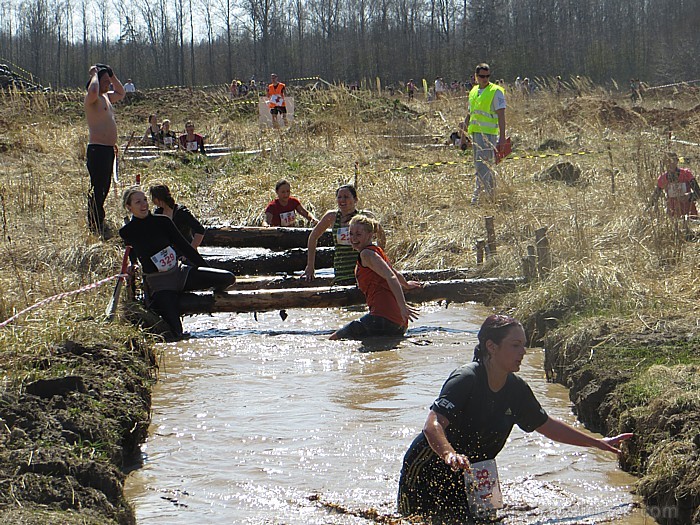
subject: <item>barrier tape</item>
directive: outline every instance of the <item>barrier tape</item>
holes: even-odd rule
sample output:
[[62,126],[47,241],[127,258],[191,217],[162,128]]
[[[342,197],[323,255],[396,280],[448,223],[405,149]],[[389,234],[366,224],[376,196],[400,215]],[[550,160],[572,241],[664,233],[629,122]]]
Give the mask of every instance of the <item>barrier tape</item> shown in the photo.
[[69,296],[75,295],[89,290],[94,289],[115,279],[124,278],[128,277],[128,274],[122,274],[120,273],[90,284],[78,289],[58,294],[42,300],[26,308],[0,323],[0,329],[6,326],[22,315],[41,306],[51,303]]
[[655,86],[645,88],[645,91],[670,87],[680,86],[690,84],[696,83],[700,82],[700,79],[697,80],[685,81],[668,84],[665,85]]
[[[511,155],[502,159],[501,162],[513,160],[532,159],[555,157],[566,157],[587,155],[605,153],[600,151],[578,151],[580,152],[553,153],[530,155]],[[468,160],[456,161],[445,161],[430,163],[425,163],[381,170],[375,173],[381,173],[391,171],[398,171],[438,166],[465,164],[473,163],[473,159]]]

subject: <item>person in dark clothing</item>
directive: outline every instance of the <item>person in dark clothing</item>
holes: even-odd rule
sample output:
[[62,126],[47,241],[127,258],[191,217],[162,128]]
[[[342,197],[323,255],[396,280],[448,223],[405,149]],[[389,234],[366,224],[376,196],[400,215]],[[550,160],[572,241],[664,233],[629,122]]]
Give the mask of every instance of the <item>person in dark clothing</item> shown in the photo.
[[184,238],[190,243],[193,248],[197,249],[201,243],[204,237],[205,231],[204,227],[185,206],[176,204],[168,186],[166,185],[156,185],[150,187],[149,192],[153,203],[156,207],[153,213],[156,215],[164,215],[170,218]]
[[[547,415],[524,380],[515,375],[525,354],[526,336],[521,323],[509,316],[491,315],[483,323],[478,334],[479,342],[474,351],[474,361],[453,371],[431,408],[421,434],[413,441],[404,458],[399,485],[398,506],[400,514],[432,517],[441,522],[462,523],[482,517],[472,496],[485,481],[494,487],[498,486],[495,458],[504,446],[515,423],[526,432],[536,431],[552,440],[573,445],[596,448],[620,455],[617,444],[633,436],[629,433],[602,439],[595,438]],[[495,507],[487,508],[486,519],[495,518]],[[469,491],[465,479],[465,472],[470,481]]]
[[[145,284],[149,291],[150,306],[162,317],[170,327],[174,337],[179,340],[184,336],[178,304],[178,294],[183,291],[202,290],[212,288],[216,291],[222,291],[235,282],[235,276],[228,271],[210,268],[202,257],[180,233],[171,219],[163,215],[150,214],[148,202],[144,193],[138,186],[126,189],[123,195],[123,205],[132,215],[132,220],[120,229],[119,233],[126,243],[132,247],[131,254],[137,258],[141,265]],[[177,254],[181,254],[188,259],[188,265],[179,262]]]

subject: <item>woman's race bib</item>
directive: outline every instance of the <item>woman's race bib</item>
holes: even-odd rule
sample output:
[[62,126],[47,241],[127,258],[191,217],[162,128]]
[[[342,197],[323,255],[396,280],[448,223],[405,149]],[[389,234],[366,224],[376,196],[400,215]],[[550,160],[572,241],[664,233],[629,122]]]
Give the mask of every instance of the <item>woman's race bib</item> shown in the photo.
[[187,151],[192,152],[196,152],[198,149],[198,142],[196,141],[192,142],[188,142],[186,143],[186,147]]
[[467,499],[471,515],[476,518],[487,517],[495,517],[497,509],[503,508],[503,501],[498,476],[496,461],[494,459],[471,464],[471,471],[464,470],[464,476]]
[[280,218],[281,226],[293,226],[295,223],[295,219],[296,215],[294,210],[292,210],[292,211],[280,213]]
[[341,245],[351,245],[349,233],[349,227],[342,227],[338,228],[336,237],[336,244]]
[[159,272],[165,272],[170,270],[174,268],[177,264],[177,257],[175,252],[172,247],[168,246],[156,254],[150,257],[152,261],[156,267]]
[[167,136],[163,138],[164,145],[168,146],[172,146],[173,142],[173,138],[168,136]]

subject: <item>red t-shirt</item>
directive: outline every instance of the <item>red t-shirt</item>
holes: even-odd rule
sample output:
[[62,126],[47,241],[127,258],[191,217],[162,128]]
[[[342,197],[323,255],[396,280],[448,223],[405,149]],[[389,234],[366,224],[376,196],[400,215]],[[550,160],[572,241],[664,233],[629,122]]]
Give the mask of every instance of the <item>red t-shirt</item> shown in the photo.
[[[369,268],[362,265],[359,256],[355,269],[355,274],[358,286],[365,296],[370,310],[370,314],[385,318],[401,326],[407,326],[402,317],[398,303],[392,292],[386,279],[385,279]],[[370,245],[364,250],[371,250],[378,254],[386,263],[390,265],[389,260],[381,248],[375,245]]]
[[296,210],[301,204],[300,200],[290,196],[287,205],[283,206],[278,199],[271,201],[265,209],[265,214],[270,213],[272,216],[271,226],[283,226],[292,227],[295,225],[296,215]]
[[681,217],[685,215],[698,216],[695,204],[690,198],[689,194],[690,190],[690,182],[694,177],[691,171],[680,167],[677,172],[677,177],[671,177],[676,180],[670,180],[668,172],[663,173],[658,179],[657,184],[658,188],[665,190],[667,198],[667,210],[670,216]]
[[203,137],[199,134],[195,133],[192,141],[188,140],[187,134],[184,134],[179,137],[180,148],[185,151],[192,152],[200,151],[200,152],[204,153],[204,141]]

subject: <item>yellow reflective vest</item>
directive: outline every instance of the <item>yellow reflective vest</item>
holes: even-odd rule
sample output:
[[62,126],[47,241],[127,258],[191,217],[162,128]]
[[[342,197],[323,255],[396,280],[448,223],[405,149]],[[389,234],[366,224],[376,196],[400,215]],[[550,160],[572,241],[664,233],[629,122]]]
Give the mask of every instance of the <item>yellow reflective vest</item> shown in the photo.
[[469,93],[469,100],[470,118],[468,128],[468,133],[482,133],[494,135],[499,135],[498,118],[497,113],[492,113],[492,103],[497,91],[504,92],[503,88],[490,82],[479,94],[479,86],[475,85]]

